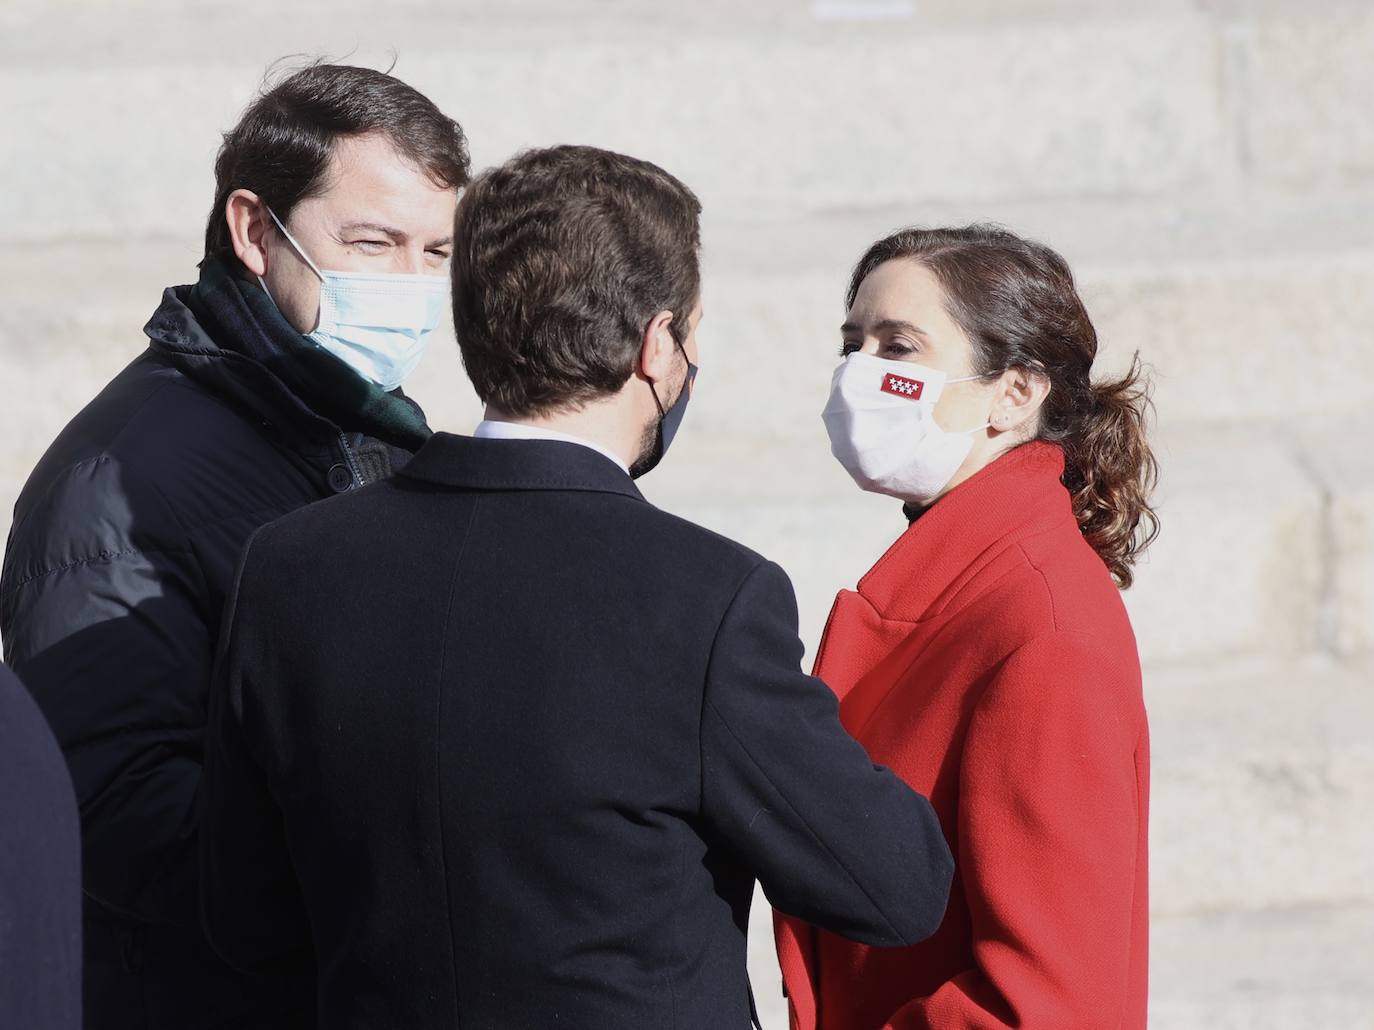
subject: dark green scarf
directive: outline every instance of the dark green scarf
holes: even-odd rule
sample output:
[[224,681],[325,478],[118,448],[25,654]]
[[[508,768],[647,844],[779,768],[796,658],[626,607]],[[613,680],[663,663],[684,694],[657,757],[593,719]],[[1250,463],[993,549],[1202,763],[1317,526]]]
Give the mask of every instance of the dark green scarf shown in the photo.
[[202,263],[200,276],[186,302],[217,345],[255,360],[267,368],[309,408],[347,432],[360,432],[414,453],[432,435],[421,410],[398,389],[388,394],[290,326],[266,292],[256,283],[240,279],[231,272],[228,260],[210,256]]

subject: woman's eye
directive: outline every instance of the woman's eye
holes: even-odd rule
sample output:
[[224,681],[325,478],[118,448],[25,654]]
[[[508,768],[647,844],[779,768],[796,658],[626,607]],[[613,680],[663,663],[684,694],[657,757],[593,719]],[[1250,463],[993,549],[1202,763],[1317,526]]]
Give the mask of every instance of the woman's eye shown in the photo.
[[883,349],[889,354],[904,355],[908,355],[914,353],[916,349],[908,343],[898,339],[890,340]]
[[861,348],[861,344],[854,341],[844,341],[840,349],[840,356],[846,357],[853,353],[858,352]]

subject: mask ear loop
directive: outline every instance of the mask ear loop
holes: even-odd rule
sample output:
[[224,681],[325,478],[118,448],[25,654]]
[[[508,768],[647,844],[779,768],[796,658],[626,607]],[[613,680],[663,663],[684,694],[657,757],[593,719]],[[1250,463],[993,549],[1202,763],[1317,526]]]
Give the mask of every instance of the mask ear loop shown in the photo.
[[655,385],[650,381],[651,392],[654,398],[659,414],[659,419],[660,425],[666,418],[666,412],[657,393]]
[[[683,344],[674,337],[674,344],[682,353],[688,365],[688,374],[684,382],[683,391],[690,391],[692,387],[695,376],[691,362],[687,355]],[[654,382],[649,383],[659,414],[660,424],[667,418],[667,412],[660,401]]]
[[[300,246],[281,221],[268,205],[264,205],[274,223],[292,247],[323,283],[324,277],[318,268]],[[262,276],[256,276],[257,280],[264,292],[272,302],[276,304]]]
[[301,247],[271,208],[265,205],[268,212],[273,221],[286,239],[297,253],[323,283],[325,279],[323,274]]
[[[955,432],[955,435],[972,435],[994,427],[990,419],[983,424],[972,429]],[[945,385],[962,382],[980,380],[986,377],[978,375],[972,375],[968,376],[960,377],[945,380]]]

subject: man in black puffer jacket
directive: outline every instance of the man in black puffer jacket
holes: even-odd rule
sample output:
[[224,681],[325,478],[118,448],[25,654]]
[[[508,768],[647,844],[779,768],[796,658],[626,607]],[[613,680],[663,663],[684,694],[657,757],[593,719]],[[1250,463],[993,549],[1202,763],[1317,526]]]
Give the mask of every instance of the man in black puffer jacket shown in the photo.
[[150,344],[57,438],[31,475],[18,501],[0,580],[0,628],[6,658],[32,691],[64,751],[79,802],[82,826],[86,1027],[177,1030],[313,1026],[313,963],[302,955],[300,976],[246,977],[231,970],[208,946],[198,919],[197,824],[206,700],[224,603],[241,550],[255,528],[292,510],[390,475],[430,436],[422,412],[398,390],[445,304],[453,210],[470,168],[462,129],[420,94],[388,74],[319,63],[298,72],[258,97],[223,142],[199,282],[168,290],[145,328]]

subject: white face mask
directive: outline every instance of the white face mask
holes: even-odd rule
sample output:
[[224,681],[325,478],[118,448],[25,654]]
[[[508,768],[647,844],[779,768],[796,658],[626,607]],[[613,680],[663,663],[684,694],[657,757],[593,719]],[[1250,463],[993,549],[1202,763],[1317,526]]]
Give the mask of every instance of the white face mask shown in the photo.
[[320,271],[269,207],[268,212],[290,244],[321,280],[319,323],[307,337],[385,391],[394,390],[416,369],[449,298],[447,276]]
[[895,497],[919,505],[930,504],[948,484],[971,450],[974,434],[988,427],[988,423],[963,432],[945,432],[934,421],[934,408],[946,384],[980,379],[973,375],[949,380],[943,372],[907,362],[892,361],[854,351],[837,369],[833,377],[830,398],[822,416],[832,444],[832,453],[862,489]]

